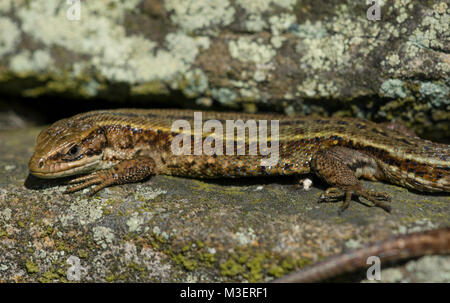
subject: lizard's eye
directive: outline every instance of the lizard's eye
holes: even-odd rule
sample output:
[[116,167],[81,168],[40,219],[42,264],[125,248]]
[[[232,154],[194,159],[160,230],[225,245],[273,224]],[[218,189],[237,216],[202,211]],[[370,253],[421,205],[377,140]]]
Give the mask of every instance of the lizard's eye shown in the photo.
[[73,145],[62,157],[62,159],[66,161],[74,161],[78,160],[83,157],[82,152],[82,148],[78,145]]
[[81,150],[79,146],[77,145],[73,146],[69,151],[68,154],[73,157],[77,156]]

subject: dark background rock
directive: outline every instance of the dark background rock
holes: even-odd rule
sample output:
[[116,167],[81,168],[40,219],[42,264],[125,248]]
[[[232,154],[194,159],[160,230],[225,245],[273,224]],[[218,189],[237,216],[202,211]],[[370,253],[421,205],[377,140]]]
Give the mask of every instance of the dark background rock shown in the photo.
[[65,107],[88,103],[98,109],[99,105],[86,100],[105,100],[125,106],[198,106],[251,111],[266,110],[288,113],[351,115],[376,120],[401,120],[425,137],[444,141],[450,132],[449,121],[450,68],[449,5],[442,1],[415,1],[411,0],[383,1],[380,11],[380,20],[367,20],[368,5],[364,1],[268,0],[206,0],[184,1],[172,0],[82,1],[79,21],[68,20],[67,13],[71,6],[62,1],[21,1],[5,0],[0,6],[0,92],[15,97],[40,97],[41,102],[53,96]]

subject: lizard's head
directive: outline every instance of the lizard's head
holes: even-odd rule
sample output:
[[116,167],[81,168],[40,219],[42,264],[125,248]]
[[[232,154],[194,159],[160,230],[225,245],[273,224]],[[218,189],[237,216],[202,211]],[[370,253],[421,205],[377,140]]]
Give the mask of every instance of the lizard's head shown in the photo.
[[48,128],[43,130],[39,135],[37,139],[37,145],[34,153],[29,162],[29,169],[31,174],[41,178],[55,178],[84,173],[93,170],[99,165],[106,142],[106,138],[102,129],[93,128],[92,124],[85,121],[78,121],[75,119],[64,119],[56,122]]

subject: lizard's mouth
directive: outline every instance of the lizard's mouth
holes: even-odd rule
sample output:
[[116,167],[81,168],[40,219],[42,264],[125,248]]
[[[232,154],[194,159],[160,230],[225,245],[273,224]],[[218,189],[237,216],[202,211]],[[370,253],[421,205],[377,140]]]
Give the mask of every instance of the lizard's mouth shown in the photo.
[[76,161],[66,162],[59,162],[47,163],[44,159],[36,157],[33,155],[29,163],[29,169],[31,174],[37,177],[46,179],[50,179],[63,177],[75,175],[89,172],[95,169],[99,164],[102,156],[98,155],[87,157],[82,158]]

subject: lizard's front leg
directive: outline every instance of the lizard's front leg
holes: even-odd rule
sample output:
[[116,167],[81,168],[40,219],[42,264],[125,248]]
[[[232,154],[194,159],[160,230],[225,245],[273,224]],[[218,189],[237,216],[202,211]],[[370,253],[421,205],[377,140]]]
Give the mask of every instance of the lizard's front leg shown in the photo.
[[88,187],[92,185],[96,185],[89,193],[90,197],[100,190],[108,186],[140,181],[155,173],[155,162],[150,158],[141,158],[136,158],[138,159],[125,160],[109,169],[94,172],[85,176],[82,176],[69,181],[69,184],[74,184],[81,183],[79,184],[68,188],[64,193],[71,193]]
[[319,201],[330,201],[343,200],[344,202],[339,212],[344,211],[349,205],[353,194],[360,196],[372,202],[377,206],[389,212],[392,208],[381,201],[390,201],[390,197],[384,193],[369,191],[362,186],[358,179],[360,177],[364,177],[371,180],[377,180],[382,179],[383,173],[373,158],[356,150],[344,147],[334,147],[317,152],[312,160],[311,170],[317,175],[323,179],[332,186],[325,191]]

